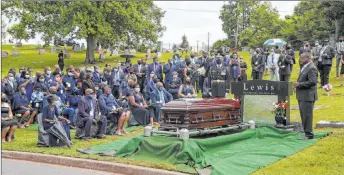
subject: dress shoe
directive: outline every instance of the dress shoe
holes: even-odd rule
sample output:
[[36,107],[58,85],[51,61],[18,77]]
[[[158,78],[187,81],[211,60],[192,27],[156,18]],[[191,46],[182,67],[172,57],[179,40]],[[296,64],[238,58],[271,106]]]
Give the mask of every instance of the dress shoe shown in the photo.
[[313,139],[313,137],[309,137],[303,136],[298,139],[299,140],[308,140]]

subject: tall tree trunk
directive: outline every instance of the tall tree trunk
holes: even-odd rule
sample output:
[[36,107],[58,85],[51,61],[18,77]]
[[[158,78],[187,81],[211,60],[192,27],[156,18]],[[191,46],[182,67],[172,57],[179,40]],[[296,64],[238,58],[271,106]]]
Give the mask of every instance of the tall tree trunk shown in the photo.
[[339,40],[338,39],[340,27],[340,20],[342,19],[336,19],[335,22],[335,41]]
[[95,48],[95,39],[94,35],[88,35],[86,41],[87,39],[87,47],[86,54],[85,63],[87,64],[91,64],[96,62],[94,54]]

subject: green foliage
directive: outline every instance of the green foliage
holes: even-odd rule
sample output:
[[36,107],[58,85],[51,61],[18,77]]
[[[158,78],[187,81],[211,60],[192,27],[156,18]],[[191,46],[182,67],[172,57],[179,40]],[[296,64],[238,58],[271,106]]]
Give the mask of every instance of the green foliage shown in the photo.
[[231,48],[235,46],[235,41],[231,39],[224,39],[222,40],[217,40],[212,46],[212,48],[216,50],[222,46],[227,46]]

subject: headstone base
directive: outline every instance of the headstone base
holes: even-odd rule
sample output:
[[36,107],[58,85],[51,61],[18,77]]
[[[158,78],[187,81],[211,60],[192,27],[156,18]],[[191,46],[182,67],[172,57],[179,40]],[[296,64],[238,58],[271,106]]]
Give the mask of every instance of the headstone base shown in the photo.
[[344,128],[344,121],[320,121],[316,123],[316,128]]
[[45,54],[45,49],[39,49],[39,55],[44,54]]
[[1,58],[7,58],[8,56],[8,52],[6,52],[2,51],[1,54]]
[[293,131],[295,127],[295,125],[287,125],[283,126],[285,125],[278,126],[280,125],[275,125],[276,128],[289,131]]
[[19,52],[15,51],[13,53],[12,51],[12,56],[19,56]]

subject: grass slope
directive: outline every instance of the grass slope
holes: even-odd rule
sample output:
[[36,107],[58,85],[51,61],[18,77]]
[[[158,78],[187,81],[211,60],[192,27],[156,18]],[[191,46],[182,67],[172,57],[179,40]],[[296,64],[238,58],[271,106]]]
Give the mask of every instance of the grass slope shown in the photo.
[[[332,131],[333,134],[321,140],[314,145],[302,151],[261,169],[253,173],[254,175],[271,174],[344,174],[344,129],[316,129],[316,131]],[[75,149],[86,148],[91,146],[118,140],[124,137],[110,136],[103,140],[93,140],[86,142],[73,139],[74,144],[72,148],[36,148],[37,138],[37,131],[25,129],[21,129],[16,132],[17,139],[10,143],[6,143],[2,144],[2,149],[7,150],[12,150],[28,152],[36,152],[40,153],[75,157],[110,161],[171,170],[177,170],[176,165],[166,164],[159,164],[146,161],[137,161],[123,158],[105,157],[94,155],[87,155],[77,152]],[[330,76],[330,81],[334,88],[329,95],[322,90],[318,88],[319,100],[315,103],[316,109],[314,115],[313,123],[323,120],[344,121],[344,110],[343,106],[344,98],[344,87],[339,87],[339,79],[335,79],[335,67],[333,65]],[[2,78],[12,66],[18,70],[20,65],[28,66],[32,66],[35,71],[42,71],[44,67],[48,65],[52,67],[57,63],[57,54],[47,53],[43,55],[38,55],[38,51],[34,50],[34,45],[25,45],[17,50],[22,54],[17,57],[2,58]],[[85,52],[72,53],[72,58],[65,61],[66,66],[71,64],[77,67],[88,66],[83,64],[85,56]],[[98,64],[103,68],[107,62],[113,65],[116,60],[124,60],[121,58],[107,55],[107,59],[104,63]],[[248,52],[240,52],[239,55],[242,55],[248,64],[249,68],[247,74],[251,79],[250,57]],[[299,110],[291,110],[291,121],[300,122]],[[291,79],[291,81],[296,81],[299,70],[299,66],[295,65]],[[162,61],[167,62],[167,59],[171,57],[173,53],[164,53],[160,59]],[[295,94],[291,98],[291,104],[293,108],[298,106]],[[12,52],[12,45],[2,45],[2,50]],[[133,136],[143,132],[143,129],[131,132],[127,137]],[[134,64],[137,58],[144,57],[144,53],[139,53],[132,59]],[[269,76],[264,76],[264,79],[269,79]],[[71,136],[74,138],[74,131]],[[148,63],[153,62],[150,59]]]

